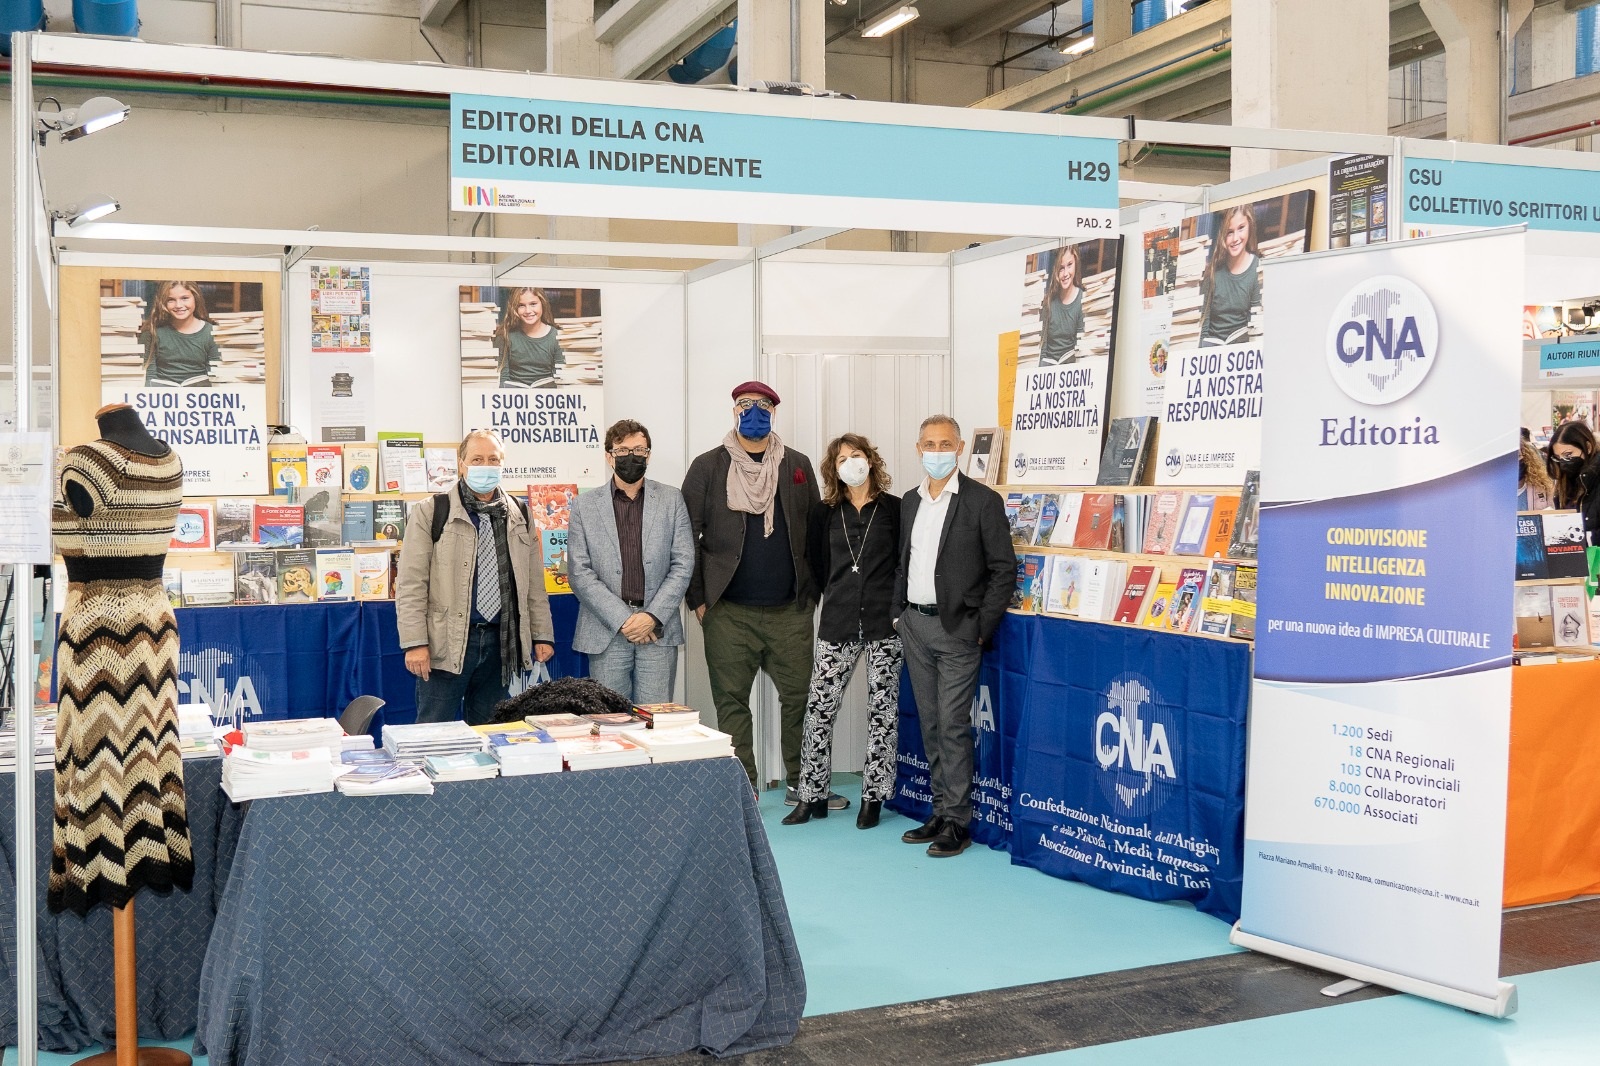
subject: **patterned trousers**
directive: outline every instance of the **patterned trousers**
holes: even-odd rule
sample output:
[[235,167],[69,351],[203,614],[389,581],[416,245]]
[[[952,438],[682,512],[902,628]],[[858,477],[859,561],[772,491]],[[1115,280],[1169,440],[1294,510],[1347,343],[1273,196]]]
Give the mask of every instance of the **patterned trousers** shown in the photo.
[[811,802],[824,799],[829,793],[834,726],[844,690],[864,650],[869,670],[868,748],[865,762],[862,801],[886,801],[893,793],[897,754],[898,696],[903,655],[900,639],[895,635],[879,641],[834,643],[818,639],[816,643],[801,750],[800,801]]

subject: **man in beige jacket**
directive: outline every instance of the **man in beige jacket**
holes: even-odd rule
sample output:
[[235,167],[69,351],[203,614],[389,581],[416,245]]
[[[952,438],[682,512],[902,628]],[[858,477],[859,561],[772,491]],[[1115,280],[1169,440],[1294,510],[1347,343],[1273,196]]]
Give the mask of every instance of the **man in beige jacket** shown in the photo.
[[[477,429],[467,434],[458,450],[458,481],[451,489],[418,503],[411,512],[400,553],[396,597],[399,637],[408,670],[417,677],[417,722],[450,721],[464,716],[467,724],[486,724],[495,705],[507,698],[509,682],[534,662],[547,662],[553,654],[553,626],[543,580],[541,551],[524,509],[498,486],[504,451],[495,433]],[[449,509],[443,524],[435,523],[435,512],[441,505]]]

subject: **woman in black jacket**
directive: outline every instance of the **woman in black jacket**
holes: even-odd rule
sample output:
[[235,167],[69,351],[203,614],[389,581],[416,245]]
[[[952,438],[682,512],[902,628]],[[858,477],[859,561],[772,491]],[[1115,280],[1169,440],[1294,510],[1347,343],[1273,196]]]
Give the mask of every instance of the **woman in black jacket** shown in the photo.
[[883,803],[893,791],[896,765],[898,696],[903,649],[892,625],[894,582],[900,535],[900,499],[887,491],[890,481],[878,452],[865,437],[850,433],[832,440],[819,467],[823,490],[821,506],[813,507],[808,527],[807,556],[822,601],[802,744],[799,804],[782,822],[791,825],[827,816],[833,730],[844,689],[864,652],[869,666],[869,740],[857,828],[876,827]]
[[1585,423],[1575,420],[1562,423],[1553,434],[1548,448],[1555,471],[1556,498],[1554,502],[1557,509],[1569,510],[1575,509],[1583,513],[1584,527],[1590,544],[1595,544],[1600,533],[1600,442]]

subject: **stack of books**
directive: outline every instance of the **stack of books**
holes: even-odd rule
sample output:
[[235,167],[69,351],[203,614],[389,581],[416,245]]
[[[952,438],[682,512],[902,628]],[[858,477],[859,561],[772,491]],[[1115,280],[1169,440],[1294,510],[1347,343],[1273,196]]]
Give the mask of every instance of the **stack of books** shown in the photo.
[[629,737],[646,748],[653,763],[665,763],[724,757],[732,757],[735,753],[730,735],[700,724],[695,724],[681,728],[652,730]]
[[214,723],[210,716],[208,706],[202,703],[180,704],[177,711],[180,751],[183,759],[212,757],[220,754]]
[[499,764],[493,755],[485,751],[478,751],[449,755],[430,755],[424,761],[424,767],[428,776],[435,782],[447,782],[488,779],[499,775]]
[[676,729],[699,724],[699,713],[696,709],[683,705],[670,703],[637,706],[634,713],[647,722],[651,730]]
[[264,798],[333,792],[335,774],[331,750],[326,747],[298,750],[259,750],[237,745],[225,755],[222,779],[222,788],[233,802],[238,803]]
[[[34,769],[54,769],[54,738],[55,716],[51,715],[36,715],[34,721]],[[11,718],[8,713],[6,724],[0,731],[0,772],[14,773],[17,765],[17,737]]]
[[636,741],[639,734],[613,734],[563,739],[557,741],[568,768],[573,771],[648,764],[650,761],[649,751]]
[[461,721],[404,725],[384,725],[383,730],[383,748],[397,759],[421,765],[428,757],[457,755],[483,751],[485,747],[483,736]]
[[356,796],[411,794],[431,795],[434,791],[432,780],[419,768],[409,763],[400,763],[385,751],[354,751],[342,753],[343,772],[336,779],[336,787],[342,794]]
[[563,768],[563,757],[556,740],[547,731],[524,726],[509,726],[487,733],[491,754],[499,763],[500,775],[506,777],[561,772]]
[[587,736],[595,732],[595,724],[584,717],[568,713],[532,715],[526,717],[525,722],[531,727],[544,730],[558,740],[567,738]]
[[246,723],[243,727],[244,745],[254,750],[266,752],[299,751],[314,748],[328,749],[335,753],[341,750],[345,733],[335,718],[307,718],[275,721],[258,721]]
[[630,714],[616,712],[588,714],[581,717],[596,725],[600,734],[634,733],[647,729],[649,723],[643,718]]

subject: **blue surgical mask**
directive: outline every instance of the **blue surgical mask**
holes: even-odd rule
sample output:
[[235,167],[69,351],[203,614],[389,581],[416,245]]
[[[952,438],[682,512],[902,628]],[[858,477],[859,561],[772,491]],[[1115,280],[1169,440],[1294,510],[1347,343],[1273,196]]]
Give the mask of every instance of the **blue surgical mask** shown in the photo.
[[464,479],[469,489],[476,493],[486,493],[499,486],[501,478],[501,468],[497,466],[473,466],[468,468]]
[[738,431],[741,436],[750,440],[763,440],[771,433],[771,411],[754,405],[741,413],[738,420]]
[[938,480],[947,477],[955,471],[957,463],[957,453],[953,451],[942,451],[938,452],[924,452],[921,456],[921,463],[924,470],[931,479]]

